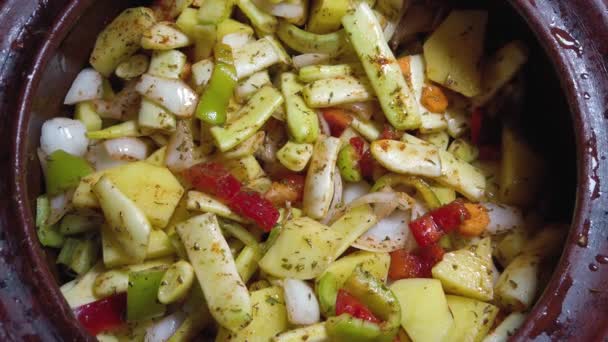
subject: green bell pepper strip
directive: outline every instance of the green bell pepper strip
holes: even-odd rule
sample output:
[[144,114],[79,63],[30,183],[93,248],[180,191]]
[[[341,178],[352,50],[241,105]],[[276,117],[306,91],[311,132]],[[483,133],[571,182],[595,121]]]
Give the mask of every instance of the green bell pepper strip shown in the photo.
[[127,292],[127,321],[136,321],[149,319],[162,316],[165,312],[166,306],[158,302],[157,296],[161,281],[166,271],[167,267],[154,267],[143,271],[133,272],[129,273],[129,286]]
[[317,293],[319,300],[319,304],[321,312],[325,317],[330,317],[335,316],[336,312],[334,311],[336,310],[335,306],[337,298],[338,290],[338,281],[333,273],[327,272],[320,278],[317,287]]
[[303,30],[295,25],[291,24],[286,21],[281,21],[277,33],[278,37],[289,47],[301,53],[322,53],[334,56],[338,55],[350,48],[347,42],[344,30],[340,30],[332,33],[324,34],[316,34]]
[[63,235],[59,233],[56,226],[50,226],[46,223],[50,215],[51,210],[50,205],[50,201],[47,195],[42,195],[37,198],[36,205],[36,219],[37,235],[40,242],[43,246],[48,247],[59,248],[63,246],[65,239]]
[[48,157],[46,179],[47,191],[49,195],[55,195],[72,188],[75,188],[79,183],[81,178],[92,173],[93,169],[85,159],[77,156],[72,155],[62,150],[57,150]]
[[354,147],[350,144],[346,144],[340,151],[338,155],[337,164],[340,174],[345,181],[350,182],[357,182],[361,181],[362,177],[360,169],[358,163],[358,154]]
[[343,314],[336,317],[332,317],[327,320],[325,325],[328,335],[332,341],[366,342],[377,341],[389,341],[391,340],[381,339],[382,332],[379,325],[365,320],[353,317],[348,314]]
[[441,206],[441,203],[428,183],[421,178],[412,176],[393,174],[387,174],[378,179],[370,191],[371,192],[380,191],[383,187],[388,186],[404,185],[414,187],[420,195],[429,209],[437,208]]
[[57,258],[56,263],[65,265],[75,272],[80,275],[86,273],[97,261],[99,252],[98,241],[86,238],[84,239],[67,238]]
[[218,44],[215,50],[215,55],[216,63],[209,83],[198,104],[196,111],[196,116],[201,120],[206,123],[214,125],[220,125],[225,123],[227,116],[226,109],[237,85],[238,81],[230,47],[224,44]]
[[327,323],[327,328],[328,334],[338,340],[349,341],[368,341],[391,342],[399,331],[401,316],[401,307],[393,292],[380,281],[376,279],[368,272],[362,270],[361,266],[358,266],[344,284],[344,289],[367,305],[373,313],[384,321],[379,324],[374,324],[345,314],[329,319]]

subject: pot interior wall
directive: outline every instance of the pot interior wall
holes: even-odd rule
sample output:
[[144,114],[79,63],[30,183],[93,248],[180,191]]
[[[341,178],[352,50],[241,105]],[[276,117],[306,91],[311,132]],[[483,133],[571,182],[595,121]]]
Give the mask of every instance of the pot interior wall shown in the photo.
[[[525,23],[506,1],[494,2],[489,6],[486,2],[468,1],[465,6],[473,8],[486,8],[490,10],[489,22],[486,46],[488,51],[493,51],[501,45],[512,39],[521,39],[530,49],[530,60],[523,73],[525,79],[526,89],[523,110],[517,121],[522,124],[524,135],[548,162],[547,185],[539,205],[542,215],[550,219],[569,223],[573,211],[576,187],[576,161],[574,135],[568,106],[560,87],[560,83],[551,63],[544,53],[539,43],[527,27]],[[26,177],[28,181],[28,191],[31,208],[35,209],[35,199],[42,189],[41,173],[36,155],[36,149],[39,143],[40,127],[44,121],[55,116],[71,115],[71,108],[62,105],[64,96],[76,74],[88,64],[88,58],[96,36],[105,25],[124,8],[140,4],[136,1],[107,0],[103,1],[89,1],[91,4],[48,61],[35,96],[32,99],[31,117],[29,121],[27,146],[28,156]],[[54,263],[50,263],[51,268],[55,268]]]

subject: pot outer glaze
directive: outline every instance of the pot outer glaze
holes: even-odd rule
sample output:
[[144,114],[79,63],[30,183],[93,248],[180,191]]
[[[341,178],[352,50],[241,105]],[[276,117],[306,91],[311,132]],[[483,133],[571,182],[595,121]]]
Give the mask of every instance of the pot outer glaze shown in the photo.
[[[524,325],[512,339],[518,341],[599,340],[608,336],[608,287],[608,264],[608,165],[606,160],[608,136],[608,2],[604,0],[573,1],[565,0],[510,0],[511,4],[528,24],[527,28],[498,4],[490,18],[490,29],[511,39],[529,28],[543,47],[532,51],[529,73],[535,76],[528,90],[539,101],[531,102],[530,137],[555,167],[546,176],[562,181],[577,173],[577,188],[565,185],[552,194],[555,200],[549,200],[546,208],[558,218],[572,219],[572,225],[563,254],[549,283]],[[77,323],[55,284],[55,276],[47,260],[49,253],[39,247],[33,225],[33,201],[40,188],[40,174],[35,151],[42,122],[52,116],[68,113],[60,103],[73,78],[85,63],[97,32],[122,9],[138,2],[117,0],[4,0],[0,5],[0,136],[7,139],[0,149],[0,277],[0,341],[94,340]],[[573,218],[569,198],[575,192],[577,200]],[[565,155],[573,154],[576,147],[576,162],[563,159]],[[567,115],[552,114],[567,111],[569,106],[572,122]],[[538,134],[540,128],[555,134]],[[529,34],[529,44],[535,44],[533,36]],[[552,61],[548,64],[544,53]]]

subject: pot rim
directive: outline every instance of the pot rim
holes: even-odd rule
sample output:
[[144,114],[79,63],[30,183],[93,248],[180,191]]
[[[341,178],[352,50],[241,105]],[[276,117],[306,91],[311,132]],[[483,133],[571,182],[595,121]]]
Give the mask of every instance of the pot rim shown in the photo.
[[[526,21],[554,66],[569,104],[573,120],[576,140],[578,184],[574,216],[569,235],[561,258],[546,289],[530,313],[526,322],[516,335],[514,340],[548,340],[555,338],[576,336],[591,339],[606,333],[598,330],[599,324],[607,315],[603,307],[608,301],[608,291],[593,292],[589,289],[601,289],[608,277],[608,268],[600,266],[597,272],[590,273],[588,266],[599,255],[608,255],[606,243],[608,231],[602,231],[602,226],[608,226],[608,222],[604,216],[604,208],[608,208],[607,182],[600,183],[600,179],[608,179],[608,163],[598,162],[605,159],[605,150],[598,151],[597,146],[608,146],[608,129],[604,122],[604,115],[608,116],[608,103],[602,94],[608,94],[608,64],[602,54],[608,50],[608,39],[595,41],[598,28],[589,27],[592,17],[603,24],[603,38],[608,37],[608,12],[602,0],[579,2],[564,0],[508,0]],[[12,203],[11,214],[15,216],[17,225],[26,229],[19,233],[19,228],[13,228],[17,231],[18,245],[32,264],[35,277],[23,281],[36,289],[37,293],[47,298],[43,305],[46,312],[55,312],[51,323],[62,324],[73,338],[93,340],[73,318],[71,311],[58,288],[45,286],[53,279],[37,241],[31,207],[27,199],[27,183],[23,173],[28,155],[25,150],[32,95],[39,84],[42,73],[49,59],[84,9],[92,4],[93,0],[70,1],[35,54],[30,59],[26,74],[31,76],[20,78],[19,104],[12,114],[15,139],[11,139],[9,179]],[[563,47],[569,39],[564,33],[575,36],[569,48]],[[584,96],[584,92],[588,93],[589,99]]]

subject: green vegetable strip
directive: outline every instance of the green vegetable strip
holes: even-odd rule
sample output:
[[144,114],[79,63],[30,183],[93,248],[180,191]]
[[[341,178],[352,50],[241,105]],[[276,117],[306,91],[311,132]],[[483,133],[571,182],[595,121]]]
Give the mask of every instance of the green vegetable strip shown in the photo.
[[321,79],[306,85],[302,91],[302,95],[308,105],[313,108],[321,108],[356,102],[362,102],[367,101],[373,98],[373,90],[367,81],[350,76],[342,76],[333,78]]
[[262,254],[258,246],[247,246],[242,249],[235,261],[236,266],[239,274],[244,283],[248,282],[257,270],[259,266],[258,263],[262,258]]
[[265,34],[269,34],[273,33],[276,29],[277,25],[277,19],[273,16],[264,12],[257,7],[251,0],[236,0],[236,4],[239,8],[247,17],[251,22],[255,28]]
[[222,127],[216,126],[211,128],[211,133],[215,140],[220,150],[224,152],[231,149],[255,134],[272,115],[283,102],[283,98],[277,90],[269,86],[265,86],[253,96],[243,108],[237,114],[238,119]]
[[381,338],[382,332],[379,325],[365,320],[353,317],[348,314],[343,314],[337,317],[331,317],[326,322],[326,327],[327,333],[332,339],[332,341],[354,341],[358,342],[387,341],[391,341]]
[[299,143],[314,143],[317,139],[319,132],[319,123],[317,115],[312,109],[310,109],[299,94],[303,86],[297,82],[295,74],[291,73],[283,73],[281,76],[281,84],[282,92],[286,102],[287,115],[286,116],[289,132],[295,141]]
[[303,67],[299,71],[299,77],[300,81],[307,83],[315,81],[320,79],[333,78],[347,76],[352,76],[364,73],[364,71],[359,65],[355,64],[339,64],[335,65],[312,65]]
[[277,33],[278,37],[289,47],[301,53],[322,53],[334,56],[339,54],[348,49],[348,45],[346,41],[346,37],[343,30],[326,34],[317,34],[305,31],[296,26],[285,21],[281,21]]
[[230,16],[232,11],[233,1],[231,0],[205,0],[201,5],[198,12],[198,21],[202,24],[217,24],[224,20]]
[[384,38],[382,29],[369,5],[363,2],[358,5],[354,11],[344,16],[342,22],[350,40],[356,51],[363,65],[367,75],[378,97],[382,108],[389,122],[397,129],[409,130],[418,128],[421,122],[420,115],[414,94],[407,84],[393,54]]
[[258,239],[250,232],[242,226],[240,224],[221,219],[218,219],[222,231],[244,243],[247,246],[258,246]]
[[223,44],[218,44],[218,48],[216,48],[216,64],[207,87],[198,104],[196,111],[196,116],[204,122],[214,125],[220,125],[225,123],[227,115],[226,110],[231,97],[237,84],[237,78],[230,47]]
[[166,271],[166,267],[156,267],[150,269],[129,273],[129,286],[127,292],[127,321],[135,321],[144,320],[153,318],[163,316],[167,307],[157,301],[157,296],[162,278]]
[[72,155],[62,150],[57,150],[48,156],[46,178],[46,185],[48,194],[55,195],[72,188],[77,188],[81,178],[93,172],[92,168],[84,158]]
[[399,330],[401,323],[401,305],[391,290],[385,286],[383,282],[375,278],[368,272],[363,270],[361,266],[357,266],[351,275],[344,284],[344,289],[361,301],[376,315],[384,321],[378,325],[380,329],[380,334],[372,339],[374,341],[382,341],[391,342]]
[[317,289],[317,293],[319,300],[319,304],[321,313],[326,317],[336,316],[335,305],[337,297],[338,289],[338,282],[336,278],[333,273],[327,271],[320,279],[318,283]]

